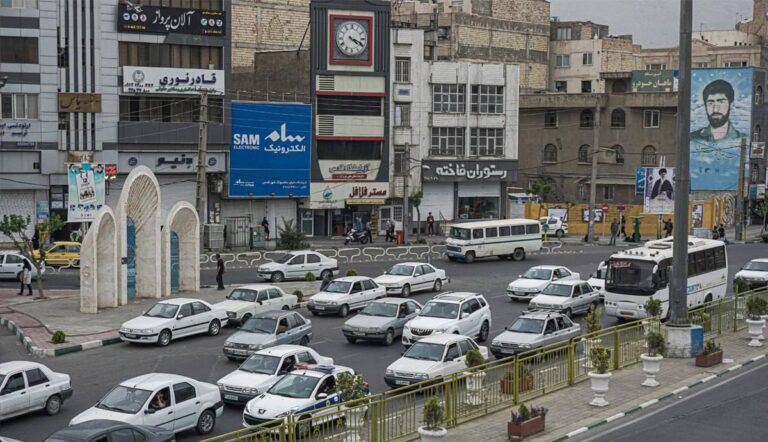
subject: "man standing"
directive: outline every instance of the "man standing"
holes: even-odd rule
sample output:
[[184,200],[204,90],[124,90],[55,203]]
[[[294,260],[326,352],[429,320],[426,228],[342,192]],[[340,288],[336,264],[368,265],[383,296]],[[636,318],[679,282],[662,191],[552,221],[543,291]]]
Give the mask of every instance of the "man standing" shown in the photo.
[[372,233],[372,224],[370,220],[368,220],[366,221],[365,230],[365,234],[368,238],[368,239],[371,243],[373,242]]
[[665,224],[665,229],[666,233],[665,238],[671,236],[673,232],[673,224],[671,219],[668,219]]
[[217,274],[216,278],[217,284],[217,290],[223,290],[225,289],[223,281],[223,275],[225,271],[225,265],[223,260],[218,252],[215,256],[217,260]]
[[609,245],[616,245],[616,238],[619,232],[619,227],[618,223],[616,219],[613,219],[612,224],[611,222],[610,228],[611,236]]
[[661,168],[658,173],[660,178],[654,183],[650,197],[651,199],[655,199],[661,196],[668,200],[672,200],[673,193],[674,189],[672,183],[666,178],[667,172],[666,168]]
[[620,231],[621,235],[625,240],[627,236],[626,233],[626,219],[623,213],[621,214],[620,223]]
[[429,236],[433,236],[434,234],[434,218],[432,214],[432,212],[429,212],[426,220],[428,227],[427,232]]

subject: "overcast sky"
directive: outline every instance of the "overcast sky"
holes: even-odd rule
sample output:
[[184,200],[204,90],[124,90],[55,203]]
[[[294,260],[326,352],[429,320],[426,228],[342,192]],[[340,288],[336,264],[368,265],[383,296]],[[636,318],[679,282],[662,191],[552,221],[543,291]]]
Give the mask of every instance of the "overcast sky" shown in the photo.
[[[635,42],[639,43],[646,47],[669,47],[676,46],[679,38],[679,1],[675,0],[551,0],[551,15],[563,21],[580,20],[609,25],[611,35],[633,34]],[[751,19],[753,0],[695,0],[693,26],[694,32],[700,28],[713,30],[734,29],[736,23],[743,18]]]

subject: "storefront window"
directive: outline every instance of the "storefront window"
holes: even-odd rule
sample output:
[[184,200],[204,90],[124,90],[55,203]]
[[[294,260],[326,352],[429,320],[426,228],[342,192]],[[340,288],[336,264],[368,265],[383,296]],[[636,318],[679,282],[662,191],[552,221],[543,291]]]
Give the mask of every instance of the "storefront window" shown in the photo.
[[459,197],[459,212],[458,214],[460,219],[499,219],[499,197]]

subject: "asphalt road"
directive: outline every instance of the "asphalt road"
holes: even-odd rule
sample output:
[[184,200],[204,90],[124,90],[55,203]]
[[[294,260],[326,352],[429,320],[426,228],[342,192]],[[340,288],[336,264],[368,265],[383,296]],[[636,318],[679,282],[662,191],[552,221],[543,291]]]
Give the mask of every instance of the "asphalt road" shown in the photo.
[[[60,416],[51,417],[35,414],[14,419],[0,424],[0,435],[28,441],[40,440],[46,435],[65,426],[78,413],[91,406],[116,384],[126,379],[150,372],[171,372],[214,383],[238,366],[225,358],[221,352],[223,342],[234,330],[227,327],[218,337],[201,336],[175,341],[167,348],[121,344],[41,361],[54,370],[71,374],[75,391],[73,399],[66,403]],[[532,257],[524,262],[488,260],[469,265],[438,260],[434,264],[446,269],[451,281],[444,289],[482,292],[489,301],[493,315],[491,338],[500,333],[517,318],[526,305],[509,301],[504,292],[507,284],[530,266],[541,264],[557,264],[566,266],[586,277],[611,252],[605,247],[588,247],[582,253]],[[348,344],[342,335],[341,328],[345,320],[337,317],[311,317],[306,310],[300,310],[307,317],[312,318],[315,335],[311,344],[320,354],[334,358],[337,364],[350,366],[363,374],[373,392],[380,392],[386,389],[383,379],[385,368],[400,356],[403,349],[399,343],[386,347],[371,343]],[[729,246],[730,270],[731,276],[746,261],[763,253],[762,245]],[[32,359],[4,329],[0,338],[0,360]],[[241,408],[228,406],[216,426],[216,434],[237,429],[241,426]],[[362,263],[343,267],[342,272],[353,266],[362,275],[379,275],[393,263]],[[227,283],[254,282],[252,270],[234,270],[227,273]],[[424,304],[434,293],[425,292],[412,295],[414,299]],[[179,435],[179,440],[199,440],[197,436],[192,432]],[[215,279],[210,272],[203,272],[203,284]],[[47,282],[49,286],[58,285],[58,277],[52,275]],[[611,320],[604,320],[604,325],[611,325]]]

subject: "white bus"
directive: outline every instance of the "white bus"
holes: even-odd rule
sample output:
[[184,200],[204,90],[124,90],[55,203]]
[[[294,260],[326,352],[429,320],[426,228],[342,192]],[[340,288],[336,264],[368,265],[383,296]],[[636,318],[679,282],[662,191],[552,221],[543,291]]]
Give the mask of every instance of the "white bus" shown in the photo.
[[[646,242],[645,246],[619,252],[611,256],[607,262],[608,271],[605,283],[605,309],[607,315],[625,319],[638,319],[645,318],[644,304],[651,297],[662,302],[662,318],[667,316],[669,304],[669,282],[672,276],[673,252],[673,237]],[[688,258],[687,303],[689,308],[724,297],[726,293],[728,274],[726,248],[722,241],[688,237]]]
[[471,264],[477,258],[497,256],[501,259],[512,259],[518,261],[524,260],[527,252],[539,251],[542,245],[541,226],[538,220],[519,219],[500,220],[471,222],[452,225],[450,235],[446,242],[446,255],[450,261],[461,260]]

